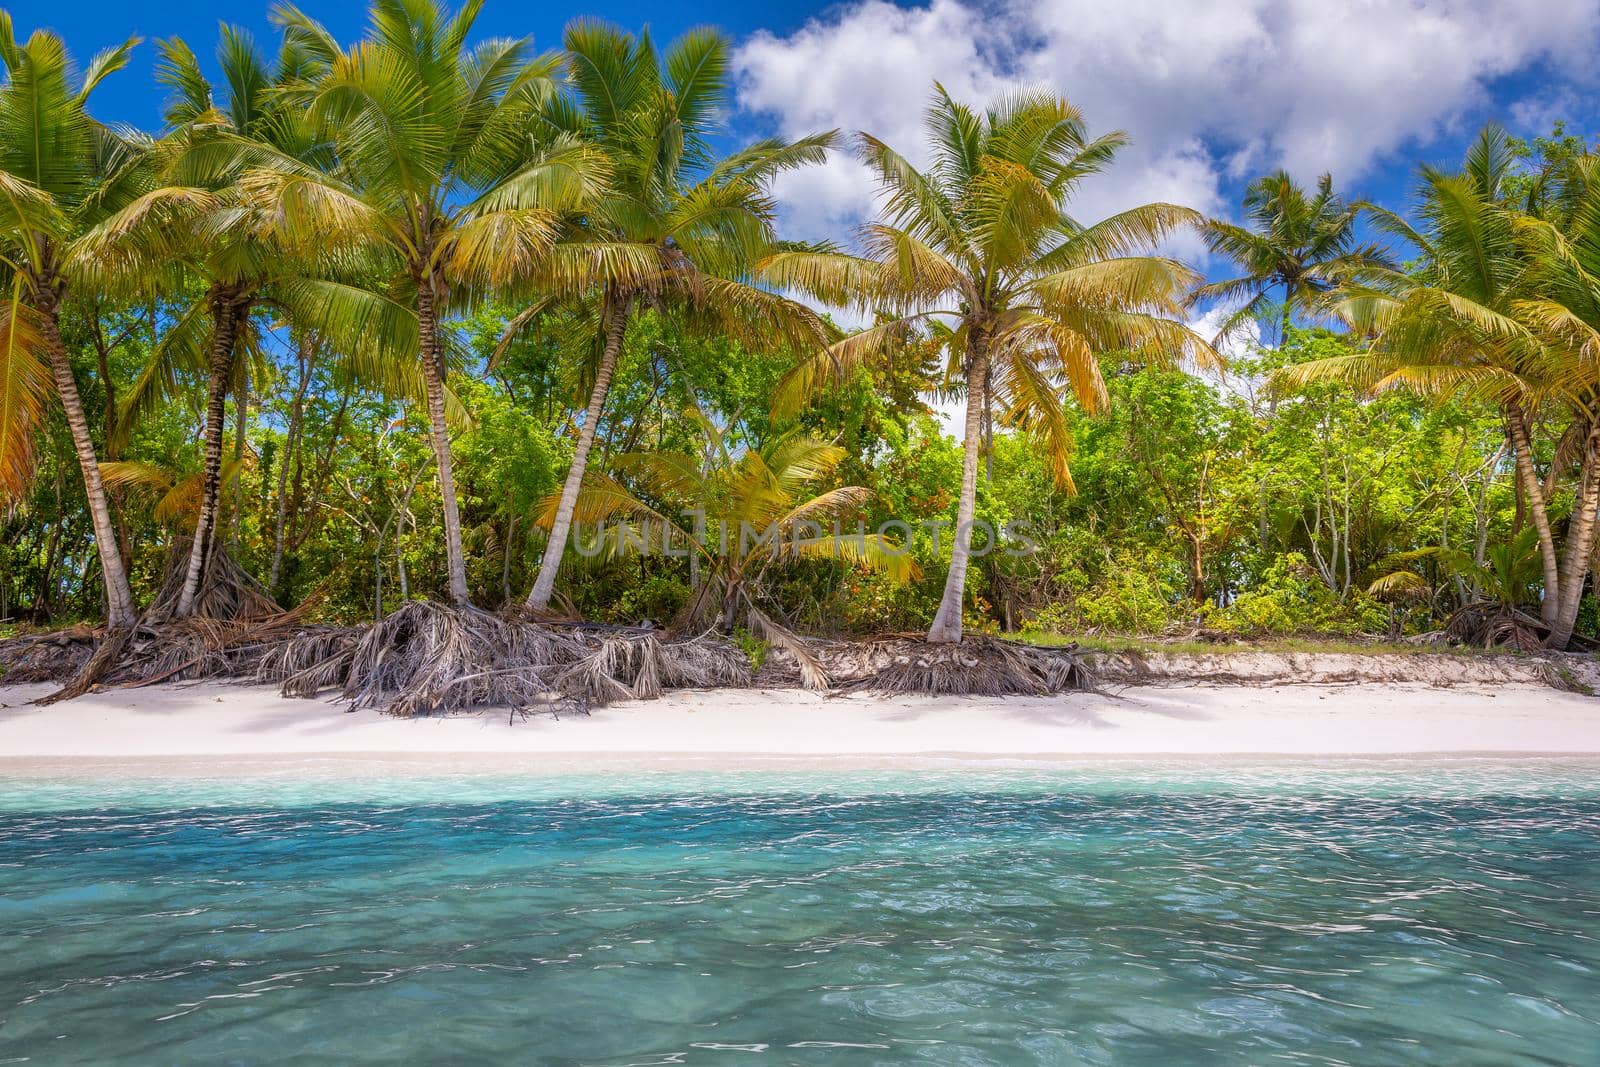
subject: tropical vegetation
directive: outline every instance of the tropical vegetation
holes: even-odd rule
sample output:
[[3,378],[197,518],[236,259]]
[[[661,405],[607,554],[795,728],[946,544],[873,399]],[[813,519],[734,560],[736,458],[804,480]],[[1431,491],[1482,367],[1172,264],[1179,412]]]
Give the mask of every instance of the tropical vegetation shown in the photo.
[[[1600,529],[1600,149],[1563,131],[1523,142],[1489,126],[1459,163],[1418,168],[1414,203],[1399,209],[1279,171],[1250,182],[1234,219],[1155,202],[1094,219],[1077,208],[1084,181],[1115,174],[1127,138],[1045,90],[965,102],[931,85],[923,140],[891,145],[867,129],[740,143],[729,137],[729,42],[703,29],[666,44],[592,19],[573,20],[556,50],[474,36],[478,3],[374,0],[364,37],[346,42],[288,4],[274,10],[281,37],[270,49],[225,26],[212,64],[176,38],[158,44],[163,126],[131,132],[94,119],[138,41],[115,46],[78,68],[57,35],[0,26],[0,626],[45,629],[286,609],[298,620],[381,620],[428,599],[462,611],[723,633],[805,657],[799,634],[919,633],[939,645],[983,635],[1425,635],[1563,649],[1600,637],[1593,563]],[[847,151],[867,167],[879,190],[877,217],[824,243],[785,235],[781,176]]]

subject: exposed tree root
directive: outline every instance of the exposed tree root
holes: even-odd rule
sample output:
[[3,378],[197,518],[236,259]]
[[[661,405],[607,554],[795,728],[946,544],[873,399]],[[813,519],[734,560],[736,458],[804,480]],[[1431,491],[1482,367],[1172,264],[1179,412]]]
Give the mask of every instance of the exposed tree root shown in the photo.
[[56,692],[40,698],[34,703],[45,705],[81,696],[99,683],[102,678],[113,672],[126,648],[134,635],[136,627],[121,627],[107,632],[96,649],[75,676]]
[[[268,590],[237,562],[219,542],[208,555],[191,617],[218,620],[243,620],[264,619],[284,615],[284,609],[277,603]],[[152,620],[171,619],[175,614],[186,576],[188,549],[184,548],[171,554],[161,588],[145,613],[145,618]]]
[[658,698],[665,690],[745,685],[751,681],[746,655],[728,642],[708,638],[664,639],[656,630],[566,626],[416,600],[377,623],[336,631],[318,631],[280,644],[262,658],[255,678],[280,684],[286,696],[312,696],[333,688],[355,708],[371,707],[402,716],[488,706],[583,710],[621,700]]
[[168,680],[247,676],[254,673],[256,662],[272,645],[300,629],[302,616],[314,601],[286,613],[248,572],[220,547],[209,557],[192,617],[173,619],[183,583],[187,552],[174,552],[159,594],[134,626],[111,632],[81,627],[58,634],[0,643],[0,669],[8,682],[67,680],[63,688],[36,701],[41,705],[74,698],[101,686],[140,686]]
[[1038,695],[1094,688],[1094,678],[1074,646],[1048,647],[972,635],[955,644],[930,644],[919,636],[901,635],[858,641],[806,642],[814,657],[833,685],[844,689],[948,695]]
[[[0,663],[7,681],[70,680],[49,702],[107,686],[136,686],[188,679],[244,679],[278,685],[285,696],[314,697],[333,691],[353,708],[375,708],[400,717],[484,707],[576,712],[622,700],[653,700],[668,691],[753,685],[749,659],[737,645],[717,636],[675,637],[656,629],[564,624],[418,601],[408,603],[382,620],[353,627],[305,624],[300,610],[236,619],[195,618],[139,625],[120,634],[102,634],[98,649],[91,646],[91,630],[0,643]],[[953,694],[1040,694],[1090,687],[1090,676],[1073,649],[1044,648],[973,637],[958,645],[931,645],[909,636],[856,642],[806,640],[775,627],[783,635],[764,680],[779,684]]]
[[299,609],[261,618],[235,621],[197,618],[155,623],[143,621],[119,631],[97,631],[98,644],[78,640],[78,631],[66,631],[66,645],[50,639],[26,638],[0,643],[0,663],[6,682],[66,680],[63,688],[36,701],[42,705],[79,696],[97,687],[135,687],[169,681],[253,677],[262,658],[278,644],[316,630],[304,626]]

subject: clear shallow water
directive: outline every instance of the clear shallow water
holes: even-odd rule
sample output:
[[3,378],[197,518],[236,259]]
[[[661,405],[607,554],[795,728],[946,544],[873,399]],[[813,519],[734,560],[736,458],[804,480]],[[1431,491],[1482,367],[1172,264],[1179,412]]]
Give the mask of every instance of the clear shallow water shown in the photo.
[[327,1062],[739,1063],[1578,1063],[1600,1063],[1600,775],[1591,763],[1459,763],[1432,766],[1148,768],[1013,775],[738,776],[495,781],[475,778],[58,782],[0,779],[0,1061],[242,1063],[304,1059]]

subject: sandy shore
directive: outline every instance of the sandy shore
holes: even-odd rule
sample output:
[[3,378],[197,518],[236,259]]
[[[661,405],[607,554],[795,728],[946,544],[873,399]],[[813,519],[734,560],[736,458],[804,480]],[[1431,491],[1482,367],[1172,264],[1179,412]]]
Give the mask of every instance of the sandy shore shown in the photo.
[[510,718],[506,712],[401,720],[370,712],[349,712],[333,702],[284,699],[270,688],[198,683],[107,692],[44,709],[27,703],[48,686],[0,686],[0,771],[75,760],[103,768],[124,762],[307,758],[390,758],[413,763],[455,765],[511,760],[520,768],[562,770],[627,766],[739,768],[839,760],[854,765],[900,766],[949,762],[1070,761],[1116,756],[1311,756],[1600,754],[1600,699],[1533,686],[1443,689],[1406,685],[1134,688],[1115,695],[1075,694],[1051,698],[999,699],[855,696],[827,698],[798,691],[729,691],[678,693],[658,701],[614,706],[586,716]]

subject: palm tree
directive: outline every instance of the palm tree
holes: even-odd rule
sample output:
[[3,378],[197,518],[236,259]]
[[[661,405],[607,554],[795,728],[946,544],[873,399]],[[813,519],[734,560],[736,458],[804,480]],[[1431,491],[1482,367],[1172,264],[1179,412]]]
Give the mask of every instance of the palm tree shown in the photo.
[[[1366,284],[1344,286],[1342,316],[1375,337],[1368,352],[1305,364],[1282,373],[1290,384],[1337,376],[1377,389],[1401,387],[1437,397],[1464,394],[1493,402],[1504,415],[1518,483],[1535,530],[1544,583],[1541,613],[1551,647],[1566,647],[1575,621],[1596,530],[1596,509],[1600,502],[1600,382],[1594,369],[1594,343],[1600,339],[1600,303],[1593,298],[1600,271],[1600,186],[1580,179],[1591,164],[1583,165],[1569,191],[1576,206],[1563,228],[1507,205],[1503,186],[1515,163],[1505,132],[1493,124],[1481,131],[1458,174],[1423,168],[1418,227],[1391,213],[1373,209],[1377,223],[1419,249],[1422,261],[1414,272],[1374,271]],[[1565,413],[1572,422],[1564,464],[1578,459],[1579,486],[1563,552],[1558,546],[1549,507],[1554,471],[1548,485],[1535,468],[1534,435],[1540,412]]]
[[450,598],[461,606],[470,602],[446,412],[448,355],[452,342],[442,323],[449,315],[489,292],[528,277],[554,244],[562,214],[593,197],[604,177],[603,160],[572,140],[555,138],[536,150],[529,136],[533,116],[551,90],[557,59],[533,55],[528,39],[465,44],[480,6],[470,2],[454,15],[433,0],[375,0],[368,39],[344,52],[324,28],[290,5],[278,7],[274,15],[295,45],[328,71],[303,94],[289,94],[313,128],[330,141],[339,164],[330,174],[279,154],[245,173],[240,185],[272,215],[271,229],[294,248],[345,248],[380,269],[389,292],[415,309],[429,432],[442,496]]
[[1260,321],[1268,311],[1274,290],[1281,291],[1277,344],[1283,346],[1295,312],[1309,309],[1342,280],[1392,266],[1381,247],[1357,244],[1356,225],[1366,203],[1349,203],[1334,193],[1331,174],[1321,175],[1315,194],[1310,196],[1287,172],[1280,170],[1252,181],[1247,187],[1243,203],[1247,225],[1241,226],[1212,218],[1200,227],[1209,250],[1230,260],[1243,272],[1240,276],[1200,286],[1192,293],[1192,300],[1244,301],[1224,322],[1217,334],[1218,343],[1250,321]]
[[1522,286],[1524,296],[1513,304],[1514,314],[1541,343],[1531,373],[1568,414],[1572,425],[1557,452],[1558,463],[1565,456],[1577,459],[1578,479],[1560,570],[1557,603],[1548,644],[1561,649],[1569,642],[1578,614],[1600,524],[1600,371],[1595,360],[1600,351],[1600,157],[1587,153],[1565,164],[1553,183],[1559,186],[1564,209],[1549,213],[1548,219],[1520,213],[1511,220],[1520,246],[1530,262]]
[[1432,600],[1437,592],[1421,574],[1404,566],[1419,560],[1431,560],[1442,574],[1455,582],[1461,601],[1444,625],[1444,632],[1455,640],[1487,647],[1512,647],[1532,651],[1539,647],[1539,620],[1525,613],[1524,606],[1537,601],[1541,570],[1536,529],[1528,525],[1507,541],[1486,548],[1480,560],[1470,552],[1451,547],[1436,546],[1393,554],[1379,567],[1394,567],[1368,584],[1367,595],[1395,604],[1407,600]]
[[914,330],[931,327],[947,353],[950,380],[966,391],[963,471],[953,552],[941,604],[927,638],[933,642],[960,642],[980,453],[996,403],[1005,424],[1033,433],[1053,458],[1057,480],[1068,486],[1072,440],[1062,406],[1068,388],[1087,411],[1101,410],[1108,400],[1098,357],[1116,351],[1165,364],[1186,356],[1212,362],[1214,350],[1181,322],[1186,293],[1198,279],[1193,271],[1172,259],[1141,253],[1173,230],[1201,222],[1192,210],[1160,203],[1138,206],[1086,227],[1068,215],[1067,201],[1081,178],[1105,168],[1126,139],[1118,132],[1090,140],[1080,113],[1064,99],[1037,92],[1006,96],[980,115],[938,88],[926,121],[933,163],[923,171],[877,138],[862,133],[858,151],[876,175],[886,201],[882,219],[862,230],[862,256],[826,251],[787,251],[769,258],[763,272],[773,283],[805,291],[827,303],[887,312],[880,322],[800,362],[780,389],[784,407],[894,350]]
[[108,627],[124,631],[136,622],[134,600],[117,541],[94,442],[60,327],[61,310],[84,266],[73,239],[137,183],[140,153],[133,145],[96,123],[85,110],[91,92],[106,76],[124,66],[136,39],[98,54],[79,78],[58,35],[37,30],[24,45],[17,42],[9,15],[0,10],[0,58],[7,76],[0,90],[0,270],[11,296],[0,308],[0,472],[2,488],[14,492],[28,469],[28,442],[50,386],[62,404],[82,474],[104,585]]
[[[1210,251],[1232,261],[1243,275],[1198,287],[1191,295],[1191,303],[1212,300],[1238,305],[1219,326],[1212,343],[1221,344],[1250,322],[1263,323],[1270,311],[1274,290],[1281,290],[1276,343],[1281,351],[1296,312],[1315,311],[1340,281],[1360,278],[1369,271],[1392,267],[1381,248],[1357,244],[1356,225],[1366,203],[1349,203],[1334,193],[1330,174],[1320,176],[1315,194],[1310,196],[1287,172],[1281,170],[1258,178],[1247,186],[1243,203],[1246,226],[1213,219],[1200,227]],[[1268,551],[1270,520],[1267,502],[1271,472],[1264,472],[1257,485],[1257,543],[1262,554]],[[1276,398],[1268,393],[1268,414],[1275,412]]]
[[614,372],[633,316],[650,308],[671,309],[753,345],[818,344],[825,336],[822,321],[809,309],[746,283],[750,267],[774,246],[773,206],[766,189],[771,178],[784,170],[822,161],[832,133],[786,142],[767,139],[716,161],[710,140],[730,105],[727,40],[711,30],[691,30],[658,55],[649,35],[637,38],[603,23],[581,19],[569,25],[564,36],[573,94],[553,100],[542,116],[546,129],[559,138],[576,137],[597,146],[609,160],[610,182],[604,194],[571,230],[535,284],[548,303],[537,303],[512,323],[512,332],[529,324],[551,302],[581,303],[593,320],[595,336],[589,398],[541,565],[525,604],[536,612],[548,609],[569,537],[574,510]]
[[[180,292],[188,280],[197,279],[205,286],[203,297],[170,329],[125,400],[116,424],[123,439],[137,416],[157,401],[176,378],[174,363],[197,364],[208,380],[203,440],[204,465],[197,518],[184,579],[174,610],[179,618],[192,614],[215,542],[222,471],[225,401],[238,373],[236,354],[252,332],[251,315],[274,282],[296,277],[301,267],[261,233],[261,221],[234,185],[254,143],[310,166],[326,167],[330,160],[286,92],[317,72],[314,64],[293,42],[286,43],[274,65],[269,65],[246,32],[224,24],[217,56],[229,92],[220,106],[191,49],[178,38],[162,42],[157,78],[175,92],[165,114],[171,133],[157,147],[164,182],[101,224],[89,237],[105,288],[150,289],[161,279]],[[202,320],[209,320],[209,337],[202,341]]]
[[[791,631],[773,618],[762,587],[769,569],[801,558],[841,562],[882,572],[897,581],[908,581],[919,574],[908,547],[896,546],[881,534],[829,532],[825,527],[868,503],[872,490],[850,485],[814,494],[811,487],[829,478],[846,456],[846,449],[796,431],[780,436],[763,447],[740,447],[696,405],[685,410],[684,419],[697,428],[701,440],[698,452],[633,452],[614,457],[614,467],[638,489],[614,478],[590,472],[572,510],[579,521],[600,526],[596,554],[612,558],[670,549],[667,538],[695,557],[697,580],[679,620],[689,626],[719,625],[726,632],[742,624],[795,655],[808,685],[824,689],[826,682],[813,658]],[[549,527],[558,516],[563,494],[551,494],[539,522]],[[687,527],[676,517],[692,513],[695,521]]]

